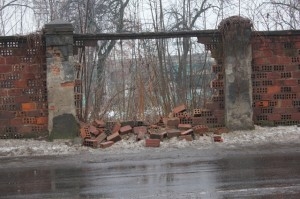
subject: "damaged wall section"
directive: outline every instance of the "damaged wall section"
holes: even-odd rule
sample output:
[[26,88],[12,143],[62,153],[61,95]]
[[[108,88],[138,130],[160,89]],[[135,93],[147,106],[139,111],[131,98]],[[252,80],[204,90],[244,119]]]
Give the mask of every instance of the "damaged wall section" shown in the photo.
[[76,111],[74,95],[75,79],[75,72],[73,56],[73,28],[72,24],[57,20],[45,25],[46,50],[47,64],[47,87],[48,91],[49,121],[48,129],[52,138],[68,138],[77,136],[79,132],[79,128],[76,119]]

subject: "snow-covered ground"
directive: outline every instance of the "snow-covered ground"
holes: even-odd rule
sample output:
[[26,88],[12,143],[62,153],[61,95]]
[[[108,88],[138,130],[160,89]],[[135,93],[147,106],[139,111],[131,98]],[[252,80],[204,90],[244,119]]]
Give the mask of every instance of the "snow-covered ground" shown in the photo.
[[88,153],[105,153],[109,154],[132,153],[138,153],[144,150],[162,151],[171,150],[182,148],[208,149],[217,147],[228,148],[237,148],[245,146],[251,146],[269,144],[295,144],[300,143],[300,127],[295,126],[273,127],[262,127],[256,126],[254,131],[234,131],[222,135],[224,142],[220,143],[213,143],[213,134],[209,133],[204,136],[196,136],[196,139],[192,141],[181,141],[176,138],[173,138],[169,140],[164,140],[159,148],[146,148],[143,141],[136,142],[134,136],[131,136],[116,143],[111,147],[104,149],[95,149],[87,147],[74,143],[73,140],[56,140],[52,142],[29,139],[14,140],[10,139],[4,139],[0,140],[0,157],[21,156],[30,156],[53,155],[60,155]]

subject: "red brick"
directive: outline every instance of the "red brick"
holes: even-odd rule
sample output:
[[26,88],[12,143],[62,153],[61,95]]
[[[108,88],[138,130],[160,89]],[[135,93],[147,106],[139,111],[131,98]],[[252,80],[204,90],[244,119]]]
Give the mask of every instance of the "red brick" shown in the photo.
[[264,100],[256,102],[256,105],[255,103],[256,107],[268,107],[269,105],[269,100]]
[[126,126],[121,127],[119,131],[120,133],[120,135],[124,135],[132,132],[132,127],[130,125],[126,125]]
[[100,143],[100,148],[104,149],[109,147],[113,145],[115,143],[112,141],[105,141],[107,142]]
[[2,110],[0,112],[0,117],[1,121],[3,119],[11,119],[15,117],[15,116],[14,112],[10,111],[6,111]]
[[279,99],[281,100],[277,100],[277,107],[280,108],[289,108],[293,107],[293,100],[289,99],[283,99],[285,100]]
[[18,88],[13,88],[15,89],[8,89],[7,91],[7,95],[10,96],[22,96],[23,94],[22,89]]
[[120,134],[117,132],[116,132],[112,134],[107,137],[107,141],[110,141],[117,142],[123,139],[121,138]]
[[20,61],[20,57],[12,56],[8,57],[6,57],[5,60],[6,60],[6,64],[18,64],[22,61]]
[[300,121],[300,113],[298,112],[296,113],[291,113],[291,119],[296,121]]
[[192,128],[192,125],[190,124],[179,124],[178,127],[178,129],[183,130],[187,130]]
[[48,117],[37,117],[36,120],[36,124],[39,125],[43,125],[48,123]]
[[61,87],[74,87],[75,85],[76,84],[72,81],[68,81],[70,82],[65,82],[61,83]]
[[19,126],[23,125],[23,121],[22,118],[15,118],[10,120],[10,125],[14,126],[18,126],[21,125]]
[[145,132],[141,131],[139,131],[136,135],[136,141],[139,141],[145,139]]
[[160,139],[146,139],[145,142],[145,147],[160,147]]
[[181,135],[181,131],[177,129],[168,129],[167,132],[167,136],[168,138],[179,137],[177,136]]
[[112,131],[113,133],[118,132],[119,132],[120,128],[121,128],[121,124],[118,122],[117,121],[113,127]]
[[174,114],[186,111],[186,107],[183,103],[182,105],[180,105],[174,108],[173,111]]
[[15,103],[19,103],[26,102],[30,101],[30,100],[29,96],[25,95],[21,96],[16,96],[15,99]]
[[36,107],[36,103],[22,103],[22,110],[25,111],[29,111],[34,110],[38,107]]
[[279,93],[281,90],[281,86],[269,86],[268,89],[268,94],[272,94]]
[[8,73],[12,72],[12,66],[8,65],[1,65],[0,68],[0,73]]
[[214,138],[214,142],[223,142],[223,140],[221,136],[219,135],[214,135],[213,140]]
[[167,132],[165,131],[160,131],[156,132],[150,132],[150,139],[160,139],[161,141],[167,136]]
[[93,125],[98,128],[102,128],[105,127],[105,122],[102,120],[95,119],[93,122]]
[[280,79],[281,77],[281,73],[279,72],[268,72],[267,75],[267,79]]
[[92,148],[97,148],[98,147],[98,143],[97,140],[91,139],[86,139],[83,141],[83,145],[85,146],[94,147]]
[[181,135],[180,137],[179,135],[179,140],[193,141],[193,139],[192,135]]
[[180,119],[176,117],[172,117],[174,118],[168,118],[167,121],[167,127],[172,128],[177,128],[180,122]]
[[147,132],[147,127],[143,126],[137,126],[139,127],[134,127],[133,130],[134,134],[136,134],[136,135],[140,133],[143,133],[145,135]]
[[98,144],[99,143],[103,142],[107,137],[108,136],[104,133],[99,134],[95,139],[97,140]]
[[89,132],[95,136],[99,135],[100,133],[100,132],[95,126],[91,125],[89,127]]
[[293,71],[292,74],[292,78],[300,78],[300,71]]
[[193,134],[193,129],[189,129],[183,132],[181,132],[181,135],[188,135]]
[[193,128],[194,133],[202,135],[207,132],[209,131],[209,127],[206,125],[198,125]]
[[192,126],[201,125],[202,124],[206,124],[206,118],[202,117],[193,117],[192,120]]
[[281,119],[281,115],[279,114],[269,114],[268,116],[268,120],[271,121],[280,121]]
[[80,135],[83,139],[87,139],[86,138],[88,139],[92,137],[91,136],[88,129],[89,129],[89,126],[83,126],[84,127],[81,127],[80,131]]

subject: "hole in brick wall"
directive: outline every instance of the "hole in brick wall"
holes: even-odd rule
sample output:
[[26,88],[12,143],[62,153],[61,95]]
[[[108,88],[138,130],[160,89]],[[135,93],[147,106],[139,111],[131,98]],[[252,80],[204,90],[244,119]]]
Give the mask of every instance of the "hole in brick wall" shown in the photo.
[[215,88],[217,88],[224,87],[223,82],[224,81],[213,81],[212,83],[212,87]]
[[222,65],[215,65],[213,66],[212,67],[214,73],[222,72]]
[[190,118],[180,118],[180,123],[183,124],[192,124],[192,119]]
[[283,72],[285,73],[281,73],[281,78],[291,78],[292,74],[291,76],[291,72]]
[[4,48],[5,46],[5,42],[0,42],[0,48]]
[[254,76],[258,79],[263,79],[267,78],[267,74],[265,73],[258,73]]
[[8,74],[6,77],[7,80],[19,80],[20,78],[20,74],[18,73],[14,74]]
[[15,103],[15,98],[13,97],[4,97],[0,98],[0,103],[3,104],[11,104]]
[[212,116],[212,112],[210,111],[202,111],[201,113],[201,117],[211,117]]
[[287,92],[291,92],[291,87],[281,87],[281,91],[282,93]]
[[33,62],[33,58],[29,57],[21,57],[21,62],[26,63],[32,63]]
[[277,106],[277,101],[269,101],[269,105],[270,107],[274,107]]
[[219,90],[219,95],[223,96],[224,94],[224,90]]
[[36,124],[36,118],[34,117],[25,117],[23,118],[22,119],[22,123],[25,124]]
[[27,54],[30,55],[36,55],[36,51],[38,50],[35,49],[27,49]]
[[293,43],[289,42],[285,42],[284,44],[284,48],[287,49],[291,49],[293,47]]
[[205,50],[212,50],[217,48],[217,45],[215,44],[205,44]]
[[259,100],[261,100],[261,95],[253,95],[253,99],[254,101]]
[[273,113],[273,108],[262,108],[261,111],[262,114],[269,114]]
[[300,107],[300,100],[294,100],[293,102],[293,106],[296,107]]
[[76,40],[75,42],[75,46],[84,46],[84,42],[81,40]]
[[261,82],[259,81],[253,81],[252,84],[253,87],[259,87],[261,84]]
[[15,117],[26,117],[26,112],[21,111],[17,111],[13,114],[15,114]]
[[218,123],[218,119],[216,118],[206,118],[207,125],[208,124],[214,124]]
[[259,66],[253,66],[252,64],[252,71],[259,71]]
[[223,80],[224,79],[224,75],[222,74],[218,74],[217,79],[219,80]]
[[272,86],[273,85],[273,81],[271,80],[264,80],[263,82],[262,80],[262,85],[265,86]]
[[299,57],[293,57],[291,58],[293,63],[298,62],[300,62],[300,61]]
[[285,94],[276,94],[274,95],[274,99],[296,99],[296,94],[294,93],[287,93]]
[[14,88],[15,86],[13,82],[9,80],[3,80],[5,81],[0,81],[0,88]]
[[258,115],[257,117],[257,121],[264,121],[268,120],[268,116],[266,115]]
[[253,93],[267,93],[267,88],[264,87],[260,88],[262,87],[258,88],[253,88]]
[[212,37],[211,41],[215,43],[216,43],[220,42],[220,38],[218,37]]
[[281,120],[290,120],[291,119],[291,115],[287,114],[283,114],[285,115],[281,115]]
[[3,56],[12,56],[13,52],[12,50],[8,49],[2,49],[4,50],[0,50],[0,55]]
[[8,41],[6,44],[8,48],[18,48],[19,46],[19,42],[15,41]]
[[264,71],[272,71],[273,69],[274,68],[270,65],[263,65],[265,66],[261,66],[261,70]]
[[274,65],[274,71],[284,71],[285,67],[284,65]]
[[219,101],[223,102],[224,101],[224,97],[222,96],[213,96],[212,100],[215,102],[219,102]]

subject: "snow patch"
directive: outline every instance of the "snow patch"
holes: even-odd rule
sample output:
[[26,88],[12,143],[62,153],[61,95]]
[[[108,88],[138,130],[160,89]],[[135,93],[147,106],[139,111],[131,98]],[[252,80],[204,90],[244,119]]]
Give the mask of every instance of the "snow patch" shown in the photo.
[[145,150],[164,151],[176,149],[187,148],[204,149],[217,147],[230,148],[235,148],[243,146],[252,146],[264,144],[278,144],[299,143],[300,137],[300,127],[294,126],[264,127],[256,126],[255,130],[243,131],[235,131],[224,134],[222,134],[224,141],[223,143],[214,143],[213,138],[213,134],[209,133],[203,136],[196,135],[194,141],[178,140],[177,138],[167,139],[161,142],[161,146],[158,148],[145,148],[145,140],[137,141],[135,140],[135,136],[129,136],[124,138],[110,147],[105,149],[95,149],[83,146],[79,144],[73,144],[71,140],[54,140],[53,142],[41,141],[30,139],[23,140],[21,139],[4,139],[0,140],[0,157],[23,156],[59,155],[78,154],[83,152],[94,153],[106,153],[110,154],[133,153],[138,153]]

